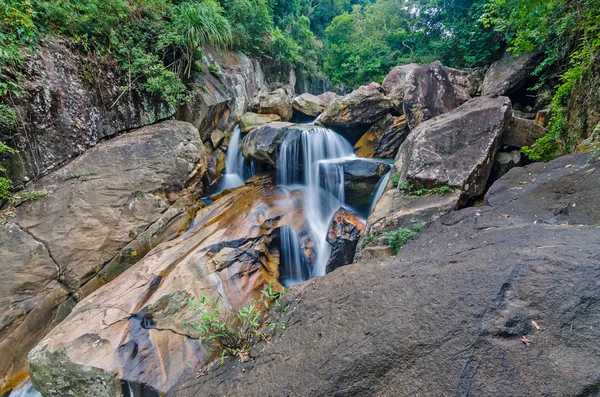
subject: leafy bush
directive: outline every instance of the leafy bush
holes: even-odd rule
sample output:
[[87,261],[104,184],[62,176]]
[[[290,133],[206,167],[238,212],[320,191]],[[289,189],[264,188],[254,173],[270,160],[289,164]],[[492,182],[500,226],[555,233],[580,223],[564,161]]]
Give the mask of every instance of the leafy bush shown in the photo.
[[[12,194],[13,184],[9,179],[4,176],[0,176],[0,200],[7,200],[12,198]],[[5,144],[4,142],[0,141],[0,154],[5,153],[13,154],[17,152]],[[0,165],[0,175],[6,173],[6,169]]]
[[455,189],[449,186],[445,185],[439,187],[431,188],[425,188],[415,189],[413,185],[409,183],[405,183],[401,189],[405,195],[410,196],[423,196],[435,194],[442,195],[452,194]]
[[391,248],[394,255],[398,253],[401,247],[410,239],[418,236],[418,232],[410,229],[404,228],[399,228],[395,230],[390,232],[386,232],[382,235],[388,239],[388,243]]
[[264,297],[261,301],[256,301],[235,311],[225,307],[220,299],[209,297],[204,294],[198,300],[189,300],[189,306],[196,314],[195,318],[184,323],[198,337],[199,343],[207,343],[220,351],[222,361],[226,356],[237,357],[243,362],[248,361],[250,348],[257,340],[267,338],[268,331],[272,331],[277,327],[285,328],[285,323],[273,322],[268,315],[264,315],[260,307],[264,305],[266,309],[280,305],[279,300],[285,292],[285,288],[280,292],[275,291],[271,282],[265,290],[261,291]]

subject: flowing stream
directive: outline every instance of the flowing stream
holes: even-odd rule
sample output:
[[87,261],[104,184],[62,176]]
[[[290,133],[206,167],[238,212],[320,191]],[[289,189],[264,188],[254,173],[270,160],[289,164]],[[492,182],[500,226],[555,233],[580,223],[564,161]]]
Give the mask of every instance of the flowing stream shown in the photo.
[[42,397],[42,396],[39,392],[34,389],[30,381],[27,383],[15,389],[10,393],[8,397]]

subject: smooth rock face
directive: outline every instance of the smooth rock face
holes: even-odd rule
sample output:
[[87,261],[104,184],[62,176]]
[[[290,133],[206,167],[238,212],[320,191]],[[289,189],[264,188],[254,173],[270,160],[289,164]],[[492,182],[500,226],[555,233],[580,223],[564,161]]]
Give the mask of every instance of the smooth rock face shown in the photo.
[[285,122],[275,122],[257,128],[249,132],[242,140],[242,155],[249,161],[253,161],[264,164],[269,164],[273,166],[277,166],[277,157],[281,145],[285,138],[291,135],[299,135],[302,131],[314,128],[314,126],[308,125],[301,125]]
[[346,96],[333,100],[325,109],[318,122],[326,126],[344,128],[351,128],[376,122],[381,116],[391,110],[394,106],[395,102],[385,95],[380,85],[376,83],[372,83],[361,87]]
[[141,258],[158,243],[177,235],[190,221],[198,204],[188,198],[196,188],[201,195],[202,189],[197,183],[206,173],[206,155],[197,131],[192,125],[182,122],[165,122],[134,131],[98,145],[67,165],[36,182],[28,189],[47,191],[47,197],[19,205],[7,225],[2,226],[3,236],[0,246],[0,258],[10,258],[9,262],[0,267],[0,279],[11,281],[0,285],[0,295],[4,309],[0,312],[0,369],[4,383],[9,383],[25,371],[27,354],[53,325],[68,313],[74,302],[111,280]]
[[386,94],[391,98],[402,104],[400,108],[405,115],[410,129],[414,128],[422,122],[447,112],[457,107],[468,99],[456,91],[441,63],[437,61],[430,64],[420,66],[412,64],[395,67],[384,80],[382,86]]
[[527,53],[515,58],[508,51],[501,59],[492,64],[486,73],[484,78],[482,95],[510,95],[524,86],[534,70],[539,63],[540,57],[540,53]]
[[540,138],[546,134],[547,130],[543,127],[539,125],[533,120],[517,117],[513,117],[512,121],[509,124],[502,138],[502,143],[511,147],[520,148],[524,146],[531,146]]
[[259,114],[275,114],[281,117],[282,121],[288,121],[292,118],[293,111],[289,96],[284,89],[279,89],[265,94],[261,94],[259,101]]
[[253,129],[269,123],[281,121],[281,117],[277,115],[273,114],[259,114],[248,112],[241,117],[239,122],[240,128],[243,133],[247,133]]
[[40,47],[26,59],[21,95],[13,100],[22,120],[18,134],[0,127],[0,139],[20,150],[9,170],[9,174],[17,183],[43,174],[98,143],[102,139],[109,137],[121,131],[140,127],[171,116],[176,110],[156,98],[142,97],[135,92],[123,95],[120,87],[126,83],[118,80],[116,68],[93,66],[95,76],[89,76],[89,67],[83,59],[59,40],[43,40]]
[[334,92],[327,92],[320,95],[314,95],[307,93],[297,96],[292,100],[292,108],[300,112],[305,115],[315,117],[324,111],[328,104],[338,98]]
[[416,189],[437,187],[445,185],[462,190],[462,201],[483,193],[500,140],[512,115],[510,101],[507,97],[482,97],[471,100],[460,107],[425,123],[413,130],[401,147],[395,162],[395,168],[398,172],[401,180],[410,184]]
[[404,116],[393,116],[389,114],[371,126],[369,129],[354,146],[355,151],[358,156],[362,158],[394,158],[400,146],[408,135],[409,130]]
[[339,208],[333,215],[328,231],[326,240],[332,246],[330,256],[326,266],[327,273],[328,273],[338,268],[352,263],[358,242],[365,228],[365,224],[353,213],[343,208]]
[[450,81],[455,88],[462,102],[479,95],[481,95],[483,81],[485,73],[485,69],[482,68],[478,69],[461,70],[447,67],[443,67]]
[[279,266],[279,248],[276,243],[279,227],[292,227],[301,237],[301,245],[307,254],[313,245],[308,239],[303,219],[303,203],[300,193],[290,193],[269,183],[254,187],[248,186],[241,187],[198,212],[191,227],[181,237],[158,246],[141,261],[121,275],[112,283],[100,289],[79,303],[69,317],[50,333],[29,355],[30,371],[35,388],[48,397],[69,395],[78,396],[113,397],[121,379],[145,384],[165,392],[186,371],[198,371],[215,352],[204,351],[194,338],[198,336],[184,322],[195,314],[188,306],[188,299],[217,292],[236,310],[262,295],[258,292],[271,282],[278,286]]
[[596,302],[600,292],[600,231],[598,227],[597,198],[600,193],[600,175],[596,165],[581,167],[588,158],[571,156],[549,164],[537,164],[521,169],[514,169],[489,190],[486,207],[469,208],[444,216],[423,230],[420,237],[403,248],[395,260],[379,260],[347,266],[295,288],[288,298],[295,308],[285,331],[275,336],[267,346],[257,346],[257,351],[264,349],[253,362],[241,363],[232,360],[203,377],[187,376],[168,393],[167,397],[216,396],[313,396],[317,395],[360,396],[415,396],[462,395],[488,397],[505,396],[593,396],[600,386],[600,354],[597,349],[600,308]]

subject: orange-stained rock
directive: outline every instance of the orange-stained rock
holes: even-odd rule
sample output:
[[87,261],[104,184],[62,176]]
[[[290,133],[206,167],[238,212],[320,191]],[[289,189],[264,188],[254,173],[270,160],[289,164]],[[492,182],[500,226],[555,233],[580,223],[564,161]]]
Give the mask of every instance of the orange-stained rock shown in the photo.
[[409,132],[406,121],[405,116],[394,116],[387,114],[386,116],[373,125],[368,130],[355,145],[354,149],[358,156],[364,158],[394,158],[400,146],[407,136]]
[[160,245],[110,284],[103,287],[77,305],[69,317],[49,334],[30,354],[30,372],[35,386],[46,396],[62,396],[68,390],[78,395],[111,396],[121,379],[147,384],[165,392],[185,371],[198,370],[210,357],[210,352],[205,352],[196,341],[186,336],[195,336],[183,323],[190,313],[187,300],[216,292],[235,309],[259,297],[260,291],[271,281],[278,286],[279,262],[277,236],[280,226],[292,227],[301,237],[301,244],[305,252],[311,250],[312,244],[308,240],[303,215],[303,201],[300,192],[289,192],[272,184],[261,184],[257,186],[243,186],[198,212],[190,228],[181,237]]
[[341,206],[334,214],[329,227],[327,235],[327,241],[332,247],[330,257],[327,264],[327,272],[330,272],[339,267],[347,265],[352,263],[356,248],[365,228],[365,223],[359,219],[357,215],[342,207]]

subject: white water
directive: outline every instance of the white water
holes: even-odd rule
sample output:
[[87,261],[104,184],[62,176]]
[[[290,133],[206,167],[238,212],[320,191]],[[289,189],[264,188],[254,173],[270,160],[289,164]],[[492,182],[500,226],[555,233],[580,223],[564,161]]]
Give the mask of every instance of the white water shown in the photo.
[[[303,185],[305,205],[305,217],[313,240],[315,244],[315,257],[311,273],[308,277],[324,275],[330,252],[330,246],[326,241],[326,236],[329,223],[332,216],[337,209],[344,204],[344,189],[343,166],[331,160],[335,160],[357,158],[349,142],[331,130],[315,126],[313,129],[302,131],[301,135],[290,135],[282,144],[278,158],[278,169],[277,180],[280,185],[288,186],[291,190],[298,189],[297,184]],[[297,238],[287,232],[283,232],[289,236],[282,237],[282,255],[294,261]],[[287,281],[288,287],[307,278],[290,277]],[[283,269],[294,275],[302,274],[301,269]],[[300,266],[300,262],[289,262],[296,263]]]
[[42,396],[39,392],[35,390],[30,382],[28,382],[22,386],[15,389],[9,394],[9,397],[42,397]]
[[369,210],[369,215],[385,191],[388,182],[392,172],[391,168],[389,172],[380,179],[375,189],[375,194],[372,200],[371,206]]
[[241,129],[236,125],[232,134],[227,151],[225,169],[225,173],[219,185],[219,192],[225,189],[237,187],[243,185],[245,181],[244,174],[244,158],[240,149]]

